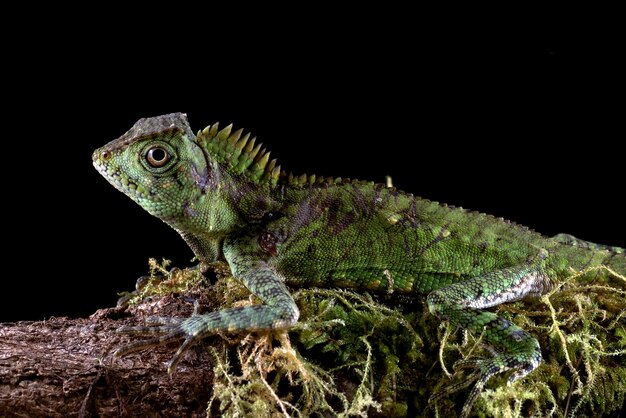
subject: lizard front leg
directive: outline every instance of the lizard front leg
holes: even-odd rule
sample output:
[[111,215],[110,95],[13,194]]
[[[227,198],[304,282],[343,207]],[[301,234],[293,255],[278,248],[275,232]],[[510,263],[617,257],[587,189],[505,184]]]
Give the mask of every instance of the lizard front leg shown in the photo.
[[544,271],[540,256],[538,261],[527,265],[508,268],[492,272],[436,290],[429,294],[427,301],[430,312],[442,319],[471,332],[474,336],[481,336],[484,342],[496,350],[494,357],[480,360],[465,360],[458,362],[456,366],[467,368],[475,368],[476,372],[465,381],[433,395],[429,401],[433,401],[445,394],[467,386],[476,379],[476,383],[469,396],[462,410],[461,417],[467,416],[475,399],[480,393],[489,379],[495,375],[513,369],[509,384],[525,376],[540,365],[542,357],[538,341],[531,335],[516,325],[492,313],[481,309],[529,296],[538,296],[544,293],[549,286],[548,276]]
[[184,341],[168,365],[168,372],[172,372],[187,348],[204,337],[219,332],[240,332],[265,331],[289,328],[298,321],[299,311],[290,293],[282,280],[257,254],[241,252],[235,244],[224,251],[234,276],[240,278],[250,291],[265,303],[261,305],[234,308],[202,314],[195,309],[193,315],[187,318],[150,318],[149,322],[157,326],[123,327],[117,331],[124,333],[158,334],[158,337],[133,343],[117,350],[114,355],[120,356],[150,347],[167,343],[174,340],[184,339]]

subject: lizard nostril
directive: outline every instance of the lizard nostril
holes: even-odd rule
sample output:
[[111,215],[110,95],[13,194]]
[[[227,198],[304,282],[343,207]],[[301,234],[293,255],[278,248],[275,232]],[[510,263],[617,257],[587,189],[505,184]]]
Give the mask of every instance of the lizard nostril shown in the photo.
[[106,161],[110,159],[111,157],[111,153],[108,151],[102,151],[100,155],[101,160]]

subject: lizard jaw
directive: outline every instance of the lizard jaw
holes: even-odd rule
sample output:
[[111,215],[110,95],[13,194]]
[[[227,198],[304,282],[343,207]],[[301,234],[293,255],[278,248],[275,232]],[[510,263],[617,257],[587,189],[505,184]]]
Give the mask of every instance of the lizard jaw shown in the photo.
[[96,170],[112,185],[118,190],[130,197],[134,200],[138,201],[143,198],[147,198],[150,194],[144,187],[119,168],[114,168],[106,161],[111,157],[107,157],[109,152],[105,150],[97,150],[92,154],[93,165]]

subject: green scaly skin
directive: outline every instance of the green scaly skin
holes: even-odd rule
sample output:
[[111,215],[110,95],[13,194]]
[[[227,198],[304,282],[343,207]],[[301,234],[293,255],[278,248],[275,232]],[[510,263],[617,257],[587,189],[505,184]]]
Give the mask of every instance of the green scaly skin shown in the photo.
[[549,238],[502,219],[433,202],[379,184],[322,177],[286,175],[251,136],[229,126],[219,131],[217,123],[194,135],[183,113],[139,120],[126,134],[92,153],[94,166],[108,181],[152,214],[178,231],[204,266],[219,260],[226,261],[237,276],[264,304],[230,309],[184,318],[157,318],[161,326],[125,328],[121,331],[157,333],[161,336],[120,349],[118,355],[175,339],[185,340],[168,367],[172,371],[185,349],[195,341],[219,331],[240,332],[287,329],[298,321],[299,311],[286,285],[304,287],[329,286],[427,295],[428,309],[439,318],[467,330],[496,350],[494,357],[463,364],[477,368],[477,382],[461,413],[465,417],[487,381],[497,373],[512,371],[509,383],[521,378],[539,366],[542,356],[537,339],[516,325],[483,309],[525,297],[542,295],[575,272],[605,266],[622,275],[626,274],[625,249],[594,244],[563,234]]

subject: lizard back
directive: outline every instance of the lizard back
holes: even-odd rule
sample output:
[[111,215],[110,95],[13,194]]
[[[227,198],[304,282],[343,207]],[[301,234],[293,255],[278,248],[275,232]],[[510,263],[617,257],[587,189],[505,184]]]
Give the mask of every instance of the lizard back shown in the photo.
[[358,181],[342,181],[280,189],[275,198],[285,217],[268,224],[262,232],[272,235],[276,243],[276,254],[274,265],[292,282],[304,281],[320,285],[390,289],[406,292],[427,293],[433,289],[491,271],[524,263],[536,257],[543,246],[550,244],[545,238],[523,226],[488,215],[441,204],[377,184]]

